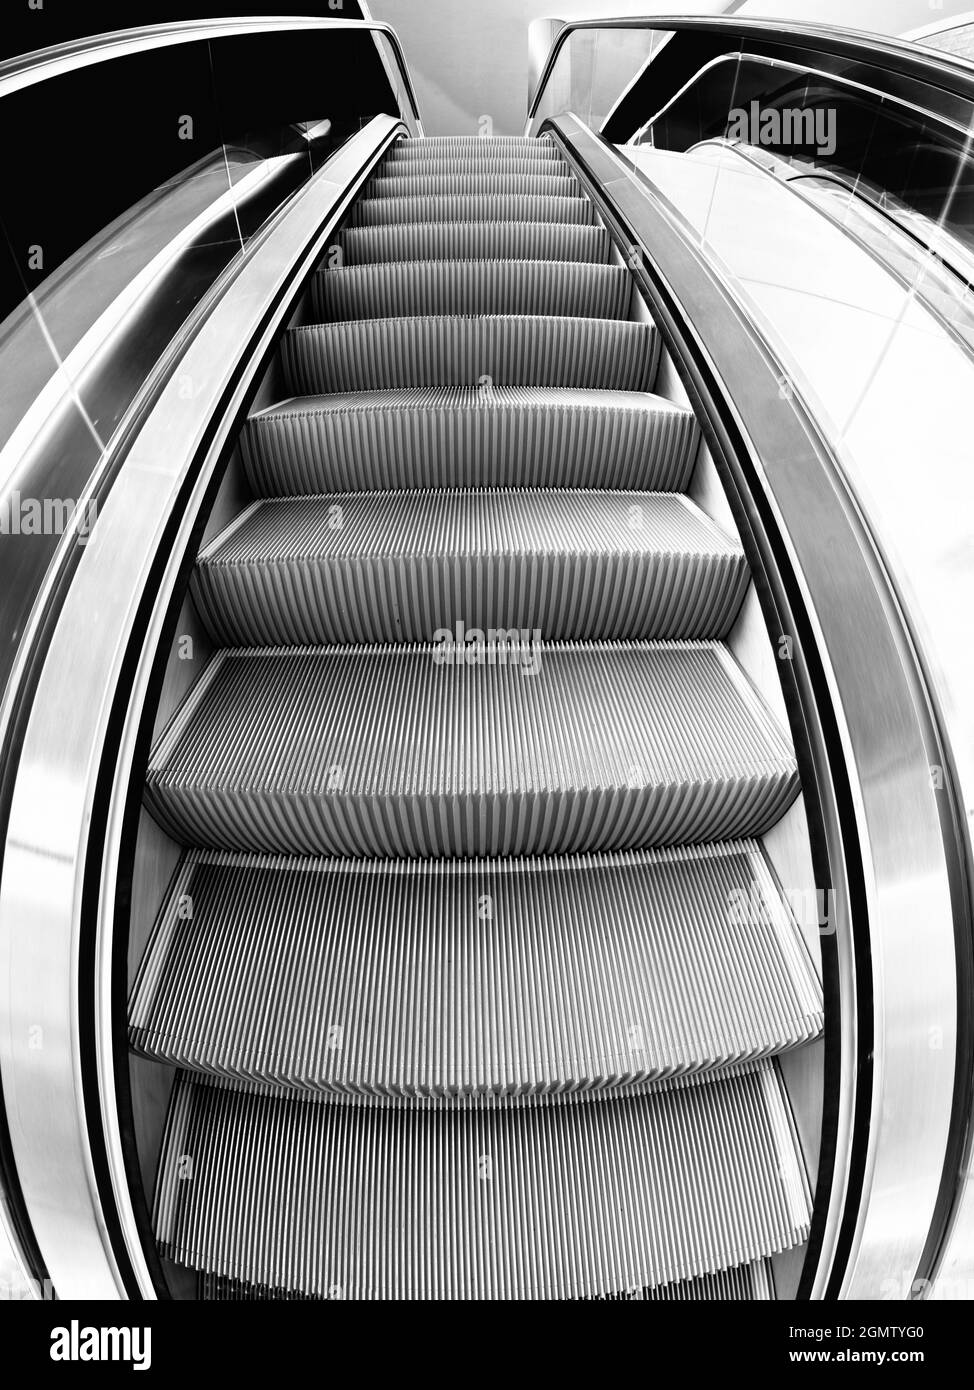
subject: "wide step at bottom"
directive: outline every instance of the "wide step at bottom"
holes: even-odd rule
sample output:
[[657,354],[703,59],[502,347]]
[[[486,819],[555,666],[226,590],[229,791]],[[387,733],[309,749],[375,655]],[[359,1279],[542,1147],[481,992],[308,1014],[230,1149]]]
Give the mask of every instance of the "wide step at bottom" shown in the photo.
[[797,768],[789,742],[723,647],[713,643],[533,644],[467,641],[425,646],[224,650],[218,655],[158,745],[150,764],[146,798],[155,815],[181,842],[208,848],[387,857],[454,857],[587,852],[759,834],[783,812],[797,793]]
[[[771,1301],[774,1297],[774,1286],[770,1260],[758,1260],[748,1264],[701,1277],[650,1288],[635,1288],[608,1297],[612,1300],[655,1301]],[[200,1277],[200,1297],[202,1301],[322,1301],[311,1295],[297,1294],[285,1289],[274,1289],[205,1272]],[[342,1297],[337,1287],[328,1294],[328,1299]]]
[[132,1046],[158,1060],[218,1075],[334,1094],[458,1097],[575,1089],[656,1079],[676,1071],[720,1066],[782,1051],[818,1036],[822,1022],[821,989],[795,923],[778,894],[758,845],[748,843],[575,859],[401,863],[190,855],[157,924],[134,990],[129,1013]]
[[256,1284],[347,1298],[573,1298],[673,1283],[771,1255],[807,1238],[810,1198],[785,1097],[773,1063],[756,1063],[746,1072],[699,1084],[676,1083],[657,1093],[469,1111],[319,1104],[261,1096],[179,1078],[167,1130],[154,1220],[162,1252],[179,1263]]

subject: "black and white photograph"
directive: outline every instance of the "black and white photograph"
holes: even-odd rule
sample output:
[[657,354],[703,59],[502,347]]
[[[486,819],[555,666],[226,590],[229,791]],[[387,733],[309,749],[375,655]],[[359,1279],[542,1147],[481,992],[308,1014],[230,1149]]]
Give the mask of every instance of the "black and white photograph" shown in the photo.
[[[962,1354],[974,1259],[974,0],[321,0],[315,13],[191,0],[0,0],[0,1331],[25,1374],[256,1371],[250,1345],[266,1337],[281,1375],[340,1373],[324,1337],[357,1356],[410,1354],[413,1374],[470,1365],[492,1327],[570,1355],[578,1341],[650,1347],[650,1369],[785,1376],[800,1363],[947,1368]],[[441,1322],[460,1338],[461,1358],[433,1349]]]

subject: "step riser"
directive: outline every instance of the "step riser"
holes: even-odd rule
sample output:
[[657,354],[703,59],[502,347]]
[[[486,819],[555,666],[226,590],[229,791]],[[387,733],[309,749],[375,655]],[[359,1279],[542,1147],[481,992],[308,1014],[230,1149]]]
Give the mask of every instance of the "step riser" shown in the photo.
[[672,409],[607,408],[593,394],[591,408],[559,408],[492,401],[472,410],[469,398],[450,405],[443,396],[427,407],[410,400],[399,410],[348,409],[266,414],[251,420],[242,436],[242,452],[247,479],[257,496],[403,489],[541,487],[628,489],[683,491],[689,485],[699,436],[692,415]]
[[[713,1068],[777,1052],[810,1040],[822,1030],[821,993],[796,928],[783,908],[756,844],[709,850],[565,861],[370,868],[332,861],[204,862],[185,867],[155,932],[130,1005],[130,1040],[143,1055],[192,1070],[332,1096],[481,1098],[640,1083],[689,1069]],[[341,1020],[341,1047],[328,1034],[326,1020]],[[734,901],[749,904],[747,913],[728,914]],[[193,902],[192,921],[180,911],[186,900]]]
[[595,208],[589,200],[576,197],[562,198],[543,196],[466,196],[362,199],[351,211],[345,225],[349,228],[385,225],[479,223],[494,224],[507,221],[522,223],[536,222],[563,225],[581,224],[594,225],[596,221]]
[[456,156],[434,155],[421,158],[395,159],[390,157],[381,167],[381,175],[389,177],[406,177],[415,175],[442,178],[453,176],[463,178],[478,178],[483,176],[524,177],[541,176],[574,177],[570,166],[560,157],[539,159],[517,154],[498,153],[481,156],[462,154]]
[[[658,1096],[586,1105],[583,1127],[573,1105],[427,1114],[418,1126],[414,1116],[388,1109],[296,1104],[183,1085],[174,1098],[154,1216],[162,1251],[180,1263],[253,1282],[344,1298],[569,1298],[663,1284],[789,1248],[808,1234],[809,1196],[795,1156],[780,1153],[774,1136],[791,1130],[779,1081],[769,1069],[718,1083],[676,1089]],[[179,1181],[189,1163],[194,1180]]]
[[602,226],[499,223],[452,223],[346,229],[337,239],[343,265],[356,265],[409,261],[448,261],[485,259],[570,261],[598,264],[607,264],[610,245],[608,232]]
[[603,320],[486,317],[380,320],[349,324],[319,325],[293,330],[283,339],[282,358],[287,391],[294,394],[412,388],[428,386],[514,386],[569,387],[633,391],[651,391],[658,363],[659,338],[652,325]]
[[567,554],[552,556],[410,556],[317,557],[277,563],[257,562],[198,566],[193,581],[193,595],[210,632],[221,646],[273,646],[357,643],[434,642],[440,629],[453,632],[458,621],[468,628],[533,630],[541,640],[629,639],[723,637],[734,621],[749,580],[743,557],[655,556],[586,557]]
[[762,777],[743,789],[726,783],[697,788],[689,807],[686,787],[654,788],[650,791],[566,791],[560,794],[460,794],[363,798],[332,791],[326,799],[276,791],[254,791],[245,797],[215,789],[204,792],[152,789],[148,794],[149,809],[178,842],[223,850],[371,857],[470,857],[600,852],[761,835],[781,817],[795,798],[794,780],[783,777]]
[[440,174],[403,172],[398,174],[381,174],[368,184],[364,196],[369,199],[402,198],[493,196],[500,195],[569,198],[580,198],[584,196],[580,185],[570,174],[545,172],[468,174],[458,176],[451,171]]
[[499,161],[517,161],[533,166],[564,165],[564,158],[559,149],[551,142],[527,141],[490,141],[473,139],[468,141],[450,144],[427,140],[416,144],[398,143],[393,146],[383,163],[383,172],[404,165],[410,166],[431,162],[439,164],[446,170],[459,168],[466,162],[479,169]]
[[429,315],[542,315],[626,319],[631,295],[631,283],[624,268],[560,263],[430,262],[363,267],[319,272],[312,284],[312,303],[317,318],[329,322]]

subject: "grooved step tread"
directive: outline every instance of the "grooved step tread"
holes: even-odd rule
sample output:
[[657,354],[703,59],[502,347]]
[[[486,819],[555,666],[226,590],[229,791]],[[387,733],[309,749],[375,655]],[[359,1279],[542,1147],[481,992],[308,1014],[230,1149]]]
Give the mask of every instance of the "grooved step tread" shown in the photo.
[[282,360],[287,390],[293,394],[396,389],[433,386],[527,386],[648,391],[653,384],[659,357],[659,334],[652,324],[615,320],[526,316],[433,316],[309,325],[289,330],[282,343]]
[[328,321],[432,315],[544,315],[620,319],[627,317],[631,288],[628,271],[623,267],[572,262],[530,261],[415,261],[319,270],[312,284],[312,302],[316,317]]
[[505,645],[486,634],[463,647],[351,647],[227,650],[215,658],[151,755],[146,794],[151,811],[178,840],[201,847],[293,853],[407,857],[453,857],[590,852],[759,834],[782,814],[797,793],[797,771],[790,743],[723,647],[713,643]]
[[649,393],[503,387],[486,390],[458,387],[293,398],[251,417],[240,440],[247,479],[257,496],[343,491],[456,487],[571,487],[681,491],[688,486],[700,435],[692,411]]
[[367,198],[401,197],[496,195],[525,195],[581,198],[585,196],[582,187],[567,169],[550,169],[540,166],[530,171],[517,170],[482,173],[455,174],[452,170],[440,173],[421,171],[414,172],[401,167],[394,173],[383,171],[370,181],[365,191]]
[[653,1095],[477,1110],[446,1110],[319,1105],[252,1095],[178,1078],[160,1166],[154,1221],[162,1252],[179,1263],[256,1284],[348,1298],[574,1298],[674,1283],[768,1256],[805,1240],[809,1224],[809,1194],[785,1097],[773,1063],[757,1063],[742,1073],[701,1084],[678,1084]]
[[557,225],[545,222],[453,222],[449,223],[413,223],[401,226],[381,225],[343,229],[335,240],[345,264],[353,265],[420,260],[447,260],[493,259],[507,262],[528,259],[554,260],[607,264],[611,242],[604,226],[579,224]]
[[743,550],[686,497],[667,493],[522,490],[358,493],[257,502],[199,555],[192,590],[203,620],[220,646],[430,642],[460,621],[468,628],[531,629],[538,640],[725,636],[737,615],[749,578]]
[[[763,1259],[691,1280],[685,1280],[648,1289],[636,1288],[608,1296],[613,1300],[650,1301],[768,1301],[774,1299],[774,1285],[770,1261]],[[319,1301],[314,1296],[253,1284],[203,1271],[200,1296],[202,1301]],[[338,1290],[333,1290],[331,1296],[338,1296]]]
[[564,162],[560,150],[550,140],[519,137],[428,137],[420,139],[406,139],[396,142],[385,159],[383,167],[432,161],[442,161],[452,167],[459,161],[479,161],[481,165],[498,160],[513,159],[534,163],[550,163],[560,164]]
[[561,225],[579,224],[593,226],[596,222],[595,208],[589,199],[575,196],[562,197],[546,195],[454,195],[445,196],[430,195],[407,198],[362,198],[352,207],[345,225],[350,228],[384,225],[422,224],[489,223],[508,221],[521,222],[549,222]]
[[822,992],[797,926],[783,902],[756,842],[572,859],[429,862],[311,860],[195,854],[186,857],[156,925],[133,990],[129,1014],[131,1045],[155,1060],[235,1079],[351,1096],[461,1098],[596,1088],[652,1081],[683,1070],[719,1067],[780,1051],[818,1037],[822,1024]]

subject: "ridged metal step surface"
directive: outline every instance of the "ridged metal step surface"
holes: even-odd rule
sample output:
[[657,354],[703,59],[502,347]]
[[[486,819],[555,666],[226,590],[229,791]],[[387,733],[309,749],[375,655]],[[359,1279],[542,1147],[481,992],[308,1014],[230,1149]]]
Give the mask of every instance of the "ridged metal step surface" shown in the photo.
[[179,1263],[255,1284],[344,1298],[572,1298],[668,1284],[763,1258],[805,1240],[809,1223],[809,1194],[785,1097],[773,1063],[757,1063],[742,1073],[698,1084],[677,1084],[652,1095],[459,1111],[322,1104],[255,1096],[180,1077],[170,1112],[154,1218],[162,1252]]
[[384,162],[384,168],[402,165],[411,165],[438,162],[459,172],[466,163],[481,170],[498,161],[514,160],[532,165],[545,164],[564,164],[563,156],[553,142],[545,139],[538,140],[515,137],[482,138],[478,137],[462,138],[429,137],[416,140],[405,139],[394,143]]
[[538,640],[685,637],[723,637],[736,617],[750,577],[742,549],[687,498],[670,493],[521,490],[350,493],[259,502],[243,513],[200,554],[191,587],[197,607],[218,646],[431,642],[461,621],[467,628],[528,629]]
[[722,646],[711,643],[509,645],[471,632],[472,641],[450,645],[226,650],[217,655],[157,746],[150,762],[146,799],[155,816],[183,843],[209,848],[376,857],[453,857],[590,852],[759,834],[785,811],[797,792],[796,765],[790,743]]
[[458,1098],[587,1089],[659,1079],[679,1071],[717,1067],[783,1051],[818,1036],[822,1025],[822,991],[798,929],[754,841],[708,847],[577,858],[446,862],[307,860],[192,853],[181,867],[158,921],[132,994],[129,1015],[131,1044],[149,1058],[214,1075],[350,1096]]
[[631,290],[630,276],[624,267],[568,262],[534,261],[511,262],[491,261],[417,261],[323,270],[313,279],[312,302],[317,317],[327,321],[456,314],[548,315],[610,319],[627,317]]
[[475,260],[479,259],[576,261],[603,264],[608,263],[610,244],[609,234],[604,227],[580,224],[556,225],[545,223],[453,223],[414,223],[400,226],[384,225],[343,229],[335,240],[345,265],[356,265],[415,260]]
[[256,498],[202,548],[190,585],[196,611],[218,649],[151,751],[144,806],[184,851],[150,932],[129,1000],[130,1048],[176,1073],[153,1204],[160,1254],[200,1277],[203,1299],[766,1299],[774,1296],[771,1257],[807,1240],[812,1198],[777,1056],[822,1036],[823,984],[760,840],[799,795],[792,742],[725,646],[749,581],[742,547],[686,496],[700,443],[692,411],[652,394],[661,348],[656,327],[629,319],[634,288],[586,191],[552,139],[443,137],[396,141],[332,240],[295,328],[283,335],[275,384],[292,395],[247,420],[239,444],[244,476]]
[[394,149],[380,167],[382,175],[396,176],[413,174],[467,176],[479,176],[496,174],[529,176],[539,172],[566,175],[572,172],[560,154],[536,156],[522,148],[516,151],[489,151],[480,155],[476,151],[464,152],[427,152],[414,155],[399,156]]
[[659,357],[659,335],[652,324],[584,318],[529,316],[458,316],[404,318],[310,325],[289,330],[282,343],[282,360],[287,390],[294,394],[395,389],[435,386],[525,386],[647,391],[652,388]]
[[596,216],[593,204],[586,199],[543,195],[484,195],[423,196],[410,198],[363,198],[354,205],[345,224],[348,228],[386,225],[421,224],[490,223],[507,221],[594,225]]
[[461,487],[568,487],[680,491],[688,487],[700,435],[691,411],[649,393],[499,387],[490,389],[442,388],[295,398],[251,416],[240,441],[247,480],[257,496],[356,491]]
[[[774,1286],[770,1260],[762,1260],[692,1279],[650,1288],[634,1288],[608,1297],[612,1300],[653,1301],[768,1301],[774,1299]],[[311,1295],[298,1294],[286,1289],[275,1289],[205,1272],[201,1276],[200,1300],[205,1301],[225,1302],[258,1301],[327,1301]],[[325,1299],[339,1299],[344,1295],[336,1286]]]
[[524,195],[582,198],[583,190],[569,170],[551,169],[540,165],[528,172],[495,172],[459,175],[450,170],[439,173],[408,171],[399,165],[396,173],[381,172],[367,184],[365,193],[366,198],[411,198],[431,196]]

